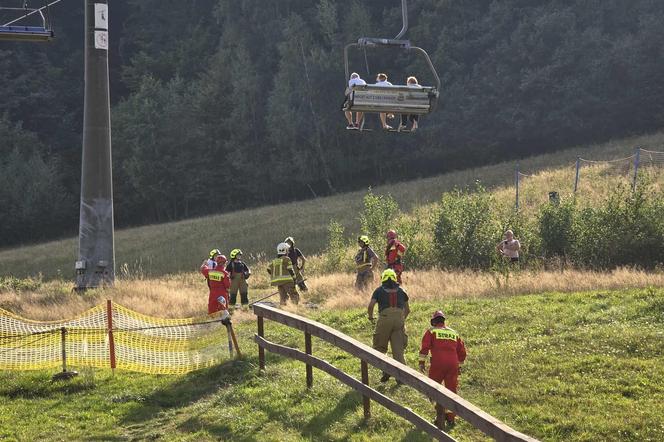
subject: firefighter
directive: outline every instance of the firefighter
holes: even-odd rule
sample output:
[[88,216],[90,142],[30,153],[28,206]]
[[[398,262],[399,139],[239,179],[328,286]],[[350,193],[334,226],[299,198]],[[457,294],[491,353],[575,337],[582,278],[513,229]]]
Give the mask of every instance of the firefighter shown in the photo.
[[304,268],[306,263],[306,259],[300,250],[300,249],[295,247],[293,238],[289,236],[283,241],[290,246],[288,255],[293,265],[293,269],[295,273],[295,278],[298,288],[304,292],[308,291],[308,288],[304,280],[304,274],[303,276]]
[[207,265],[209,269],[214,269],[216,266],[215,257],[222,254],[220,250],[216,248],[212,250],[209,253],[208,259],[206,261]]
[[[391,347],[393,358],[398,361],[405,364],[404,353],[408,338],[405,329],[405,320],[409,314],[408,295],[398,285],[396,272],[391,269],[385,269],[381,276],[381,286],[375,290],[368,305],[368,317],[370,321],[374,321],[373,313],[375,304],[378,304],[379,316],[373,337],[373,348],[383,353],[387,352],[389,342]],[[379,382],[387,382],[391,376],[384,372]]]
[[245,263],[241,260],[242,252],[240,249],[233,249],[230,253],[230,257],[231,259],[226,266],[226,270],[230,275],[231,282],[230,291],[230,305],[232,309],[235,305],[237,300],[237,293],[240,292],[242,308],[248,306],[248,285],[246,281],[250,276],[251,272]]
[[280,295],[280,305],[285,305],[290,298],[296,306],[299,302],[299,294],[295,286],[295,274],[292,262],[288,256],[289,246],[287,243],[283,242],[277,245],[277,257],[271,261],[267,269],[271,277],[271,285],[277,287]]
[[356,288],[359,290],[365,289],[373,279],[373,269],[377,267],[378,258],[374,251],[371,249],[368,236],[363,235],[358,237],[358,244],[360,248],[355,257],[355,259],[357,274],[355,284]]
[[231,285],[228,273],[224,269],[224,265],[228,259],[223,254],[217,254],[214,258],[215,265],[213,267],[208,264],[208,260],[204,260],[200,268],[200,272],[205,276],[209,288],[208,315],[215,316],[219,314],[224,324],[230,323],[230,316],[228,312],[228,289]]
[[397,239],[397,234],[395,230],[390,230],[386,233],[387,245],[385,251],[385,255],[387,268],[394,270],[397,276],[398,283],[402,284],[401,275],[404,269],[403,262],[403,257],[406,251],[406,246]]
[[[457,332],[445,325],[445,314],[439,310],[434,313],[430,321],[431,327],[424,334],[419,355],[419,368],[421,372],[425,373],[425,362],[430,351],[431,361],[428,373],[428,377],[442,384],[456,394],[458,383],[458,376],[460,372],[460,365],[466,359],[466,349],[463,341]],[[449,429],[455,425],[455,414],[450,410],[446,411],[442,405],[436,403],[436,418],[435,423],[438,428],[444,429],[445,423]]]

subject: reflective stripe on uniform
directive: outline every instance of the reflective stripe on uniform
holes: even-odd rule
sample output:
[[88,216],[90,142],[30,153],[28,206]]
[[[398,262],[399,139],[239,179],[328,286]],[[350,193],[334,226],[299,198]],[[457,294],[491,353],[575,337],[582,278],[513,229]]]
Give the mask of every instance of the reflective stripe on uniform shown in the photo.
[[216,281],[222,281],[224,276],[222,272],[216,271],[210,271],[209,270],[208,275],[209,280]]
[[286,282],[293,282],[293,278],[290,274],[289,270],[293,269],[292,263],[289,258],[284,270],[284,261],[282,258],[278,258],[273,260],[270,266],[272,271],[271,284]]
[[459,336],[454,330],[445,328],[446,329],[437,328],[433,328],[429,330],[434,337],[434,339],[442,340],[451,340],[456,341]]
[[357,270],[359,271],[371,267],[371,260],[369,259],[368,252],[368,248],[362,251],[362,256],[360,261],[356,262]]
[[385,290],[388,294],[388,298],[389,306],[392,307],[397,307],[397,289],[385,289]]

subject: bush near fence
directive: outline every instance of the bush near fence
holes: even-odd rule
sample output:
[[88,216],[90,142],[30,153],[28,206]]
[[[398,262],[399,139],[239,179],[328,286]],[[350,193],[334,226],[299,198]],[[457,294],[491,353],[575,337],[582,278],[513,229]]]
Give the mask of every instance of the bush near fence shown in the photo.
[[[583,207],[573,199],[559,203],[543,203],[532,217],[517,210],[505,211],[488,191],[478,184],[474,189],[457,190],[443,194],[440,202],[434,209],[411,215],[400,215],[384,228],[396,227],[408,248],[405,261],[408,268],[419,268],[437,266],[448,268],[468,268],[489,270],[501,262],[494,248],[508,227],[522,243],[521,265],[536,268],[544,260],[553,260],[582,268],[605,269],[633,265],[648,269],[656,268],[664,263],[664,190],[642,183],[633,190],[625,186],[618,186],[611,190],[608,196],[589,207]],[[365,205],[363,219],[384,219],[384,208],[379,205]]]

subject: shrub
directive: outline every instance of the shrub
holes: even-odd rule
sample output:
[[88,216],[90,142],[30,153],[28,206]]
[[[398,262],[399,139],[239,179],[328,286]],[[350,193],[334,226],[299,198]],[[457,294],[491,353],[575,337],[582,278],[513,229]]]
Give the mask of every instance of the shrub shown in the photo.
[[494,250],[496,239],[500,234],[500,229],[498,223],[492,216],[492,196],[482,187],[478,184],[475,192],[464,192],[457,190],[443,195],[434,230],[434,245],[439,263],[444,266],[457,267],[466,267],[486,269],[490,267],[495,254]]
[[418,268],[430,268],[436,265],[436,250],[433,241],[433,226],[435,221],[433,212],[420,209],[412,215],[408,216],[402,216],[397,220],[396,227],[400,239],[407,247],[404,262],[407,269]]
[[16,292],[25,291],[33,291],[39,289],[42,284],[41,274],[36,279],[30,278],[18,278],[11,276],[4,277],[0,277],[0,292],[5,291],[12,291]]
[[363,233],[369,236],[370,240],[374,244],[383,239],[385,232],[391,228],[395,228],[396,220],[399,214],[399,208],[397,203],[391,195],[374,195],[370,187],[364,198],[364,209],[360,217],[361,228]]
[[539,236],[542,254],[547,257],[551,257],[556,256],[566,258],[571,254],[575,240],[574,221],[576,214],[576,206],[573,200],[559,205],[551,204],[544,204],[540,209],[537,219],[538,232]]
[[344,232],[344,228],[338,221],[331,220],[328,226],[328,245],[325,254],[325,270],[329,272],[335,271],[339,271],[343,263],[347,246],[345,243],[343,236]]
[[605,204],[598,207],[584,209],[580,214],[575,225],[576,240],[572,252],[576,263],[597,268],[609,268],[625,265],[636,265],[647,268],[655,267],[664,260],[664,204],[662,200],[663,192],[651,192],[651,198],[646,197],[647,188],[639,188],[633,193],[620,186],[609,197]]

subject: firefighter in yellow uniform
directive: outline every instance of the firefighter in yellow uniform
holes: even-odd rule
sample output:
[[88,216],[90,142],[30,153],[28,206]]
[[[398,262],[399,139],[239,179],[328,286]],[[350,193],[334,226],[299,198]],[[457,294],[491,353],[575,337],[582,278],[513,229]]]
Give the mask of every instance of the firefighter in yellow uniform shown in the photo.
[[234,309],[237,299],[237,293],[240,293],[242,307],[245,308],[249,305],[248,294],[248,285],[246,281],[250,277],[251,272],[247,265],[242,261],[241,257],[243,254],[240,249],[233,249],[230,253],[231,260],[227,263],[226,270],[230,276],[231,282],[230,291],[230,307]]
[[362,290],[368,287],[369,283],[373,283],[373,269],[377,267],[378,259],[376,254],[370,246],[368,236],[364,235],[358,237],[358,244],[360,248],[355,257],[356,270],[357,272],[355,286],[358,290]]
[[[379,307],[379,316],[373,337],[373,348],[383,353],[387,352],[389,342],[391,347],[393,358],[405,365],[404,353],[408,339],[405,329],[405,320],[409,313],[408,296],[404,290],[399,287],[397,275],[393,269],[385,269],[381,276],[382,285],[375,290],[368,306],[368,319],[374,321],[374,307],[377,303]],[[379,381],[386,382],[390,379],[390,374],[384,373]]]
[[279,292],[281,306],[285,305],[290,297],[293,303],[297,305],[299,302],[299,294],[295,286],[295,274],[292,262],[288,255],[289,249],[289,245],[283,242],[277,245],[277,257],[271,261],[267,269],[271,277],[271,285],[277,287]]

